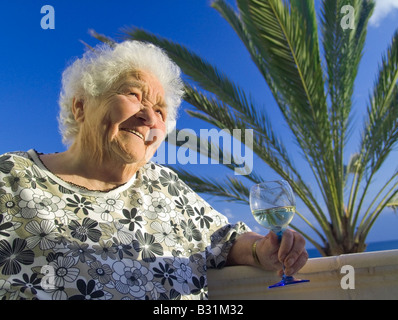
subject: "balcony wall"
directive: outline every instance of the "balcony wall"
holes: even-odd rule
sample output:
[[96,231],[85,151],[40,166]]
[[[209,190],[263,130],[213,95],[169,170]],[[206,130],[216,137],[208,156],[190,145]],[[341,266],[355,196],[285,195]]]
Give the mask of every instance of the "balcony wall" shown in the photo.
[[[390,250],[374,252],[343,255],[339,256],[309,259],[307,263],[296,277],[310,280],[311,282],[268,290],[267,286],[280,280],[276,273],[247,266],[239,266],[229,267],[219,270],[208,270],[209,299],[217,300],[271,300],[278,299],[311,300],[320,300],[324,299],[341,300],[391,299],[398,300],[398,250]],[[347,283],[348,272],[342,273],[342,267],[347,265],[353,267],[354,282],[349,282],[356,287],[352,289],[343,289],[340,282]]]

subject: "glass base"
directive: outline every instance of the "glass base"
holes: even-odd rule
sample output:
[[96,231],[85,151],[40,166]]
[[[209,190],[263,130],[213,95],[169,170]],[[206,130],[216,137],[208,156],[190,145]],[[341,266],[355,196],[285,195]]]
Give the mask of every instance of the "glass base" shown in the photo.
[[307,280],[297,279],[292,276],[285,276],[284,274],[281,281],[275,284],[268,287],[268,289],[270,289],[280,287],[301,283],[310,282],[310,280]]

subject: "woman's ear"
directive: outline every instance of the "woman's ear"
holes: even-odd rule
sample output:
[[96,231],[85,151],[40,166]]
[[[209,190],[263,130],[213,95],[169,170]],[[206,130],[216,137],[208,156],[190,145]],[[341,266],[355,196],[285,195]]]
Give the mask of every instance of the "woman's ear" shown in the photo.
[[73,101],[72,108],[72,112],[74,115],[75,120],[78,122],[83,122],[84,120],[84,100],[80,99],[76,99],[74,96]]

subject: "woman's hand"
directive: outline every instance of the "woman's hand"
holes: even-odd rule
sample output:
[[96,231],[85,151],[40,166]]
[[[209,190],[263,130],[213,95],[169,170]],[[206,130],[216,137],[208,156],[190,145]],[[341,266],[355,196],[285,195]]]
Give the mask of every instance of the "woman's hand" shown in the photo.
[[[269,232],[266,236],[262,236],[256,233],[251,232],[243,234],[237,238],[229,253],[227,261],[227,265],[250,265],[260,267],[267,270],[278,270],[282,276],[282,263],[285,263],[285,274],[289,276],[295,274],[304,266],[308,259],[308,254],[305,248],[305,239],[301,234],[287,229],[284,234],[280,243],[277,236],[274,232]],[[255,261],[253,254],[253,245],[256,241],[255,251],[259,261]]]
[[278,236],[273,232],[268,233],[266,236],[257,240],[256,249],[257,256],[262,267],[268,270],[280,270],[280,274],[282,274],[282,262],[285,266],[285,274],[289,276],[295,274],[304,266],[308,259],[308,254],[305,248],[305,238],[300,234],[291,230],[286,230],[283,234],[281,242],[279,244]]

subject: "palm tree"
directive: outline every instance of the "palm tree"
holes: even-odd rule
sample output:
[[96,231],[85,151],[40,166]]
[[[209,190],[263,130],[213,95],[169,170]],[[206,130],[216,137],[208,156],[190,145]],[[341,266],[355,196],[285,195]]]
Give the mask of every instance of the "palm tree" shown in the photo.
[[[391,168],[391,177],[374,192],[370,188],[397,142],[398,134],[398,31],[394,36],[379,67],[379,72],[368,102],[366,118],[362,126],[356,124],[354,129],[352,118],[352,100],[355,81],[364,46],[368,21],[374,9],[374,2],[369,0],[322,0],[320,18],[317,22],[314,0],[237,0],[237,11],[224,0],[215,0],[211,4],[231,26],[240,38],[267,84],[300,151],[293,154],[296,159],[300,154],[311,170],[313,177],[302,177],[302,168],[294,164],[292,156],[270,120],[266,107],[255,105],[251,98],[222,72],[185,47],[141,29],[133,28],[123,30],[126,38],[151,42],[165,49],[187,77],[184,100],[194,107],[189,114],[221,129],[253,129],[253,152],[278,175],[289,182],[306,209],[299,214],[320,240],[316,240],[293,225],[294,229],[300,231],[324,256],[365,251],[365,240],[371,228],[386,206],[396,206],[398,190],[398,169]],[[221,183],[176,168],[180,176],[187,181],[194,190],[220,196],[227,200],[235,200],[248,203],[248,189],[246,181],[258,183],[264,179],[256,172],[240,177],[231,175]],[[353,129],[360,130],[361,138],[358,150],[350,151],[350,160],[345,165],[344,161]],[[347,22],[347,12],[341,9],[346,5],[350,5],[352,15]],[[319,226],[315,227],[307,218],[311,213]],[[321,195],[321,201],[316,198],[315,191]],[[233,163],[226,166],[232,169],[237,165]]]

